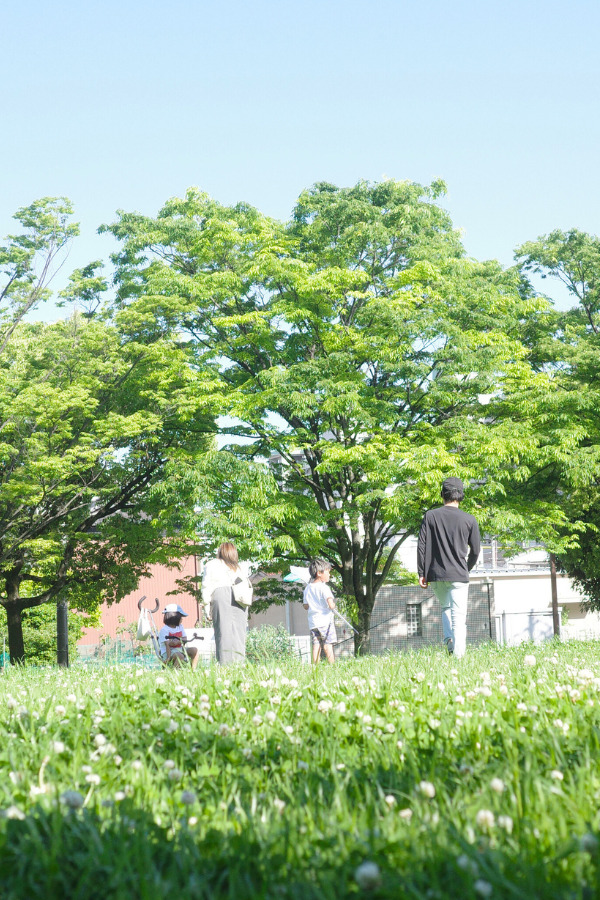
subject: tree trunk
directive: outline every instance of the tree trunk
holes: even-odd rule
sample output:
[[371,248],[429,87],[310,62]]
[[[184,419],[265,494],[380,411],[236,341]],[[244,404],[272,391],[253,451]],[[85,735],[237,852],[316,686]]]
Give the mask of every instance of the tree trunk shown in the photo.
[[23,663],[25,658],[22,622],[22,610],[19,603],[14,601],[4,603],[7,616],[8,635],[10,659],[11,664],[16,664]]
[[365,597],[361,597],[358,605],[358,619],[357,626],[358,634],[354,634],[354,640],[355,656],[367,655],[370,651],[370,625],[373,602],[369,603]]

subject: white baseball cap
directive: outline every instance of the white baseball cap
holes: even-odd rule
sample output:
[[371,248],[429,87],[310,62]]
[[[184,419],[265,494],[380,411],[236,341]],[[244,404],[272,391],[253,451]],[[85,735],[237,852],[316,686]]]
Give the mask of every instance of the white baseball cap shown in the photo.
[[166,606],[163,611],[163,615],[169,613],[178,613],[183,616],[187,616],[188,614],[184,612],[182,608],[177,604],[173,603]]

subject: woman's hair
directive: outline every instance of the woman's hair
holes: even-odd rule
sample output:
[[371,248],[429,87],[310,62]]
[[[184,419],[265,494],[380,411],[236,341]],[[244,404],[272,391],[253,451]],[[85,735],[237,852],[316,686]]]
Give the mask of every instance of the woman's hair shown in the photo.
[[163,620],[165,625],[169,627],[177,627],[181,623],[182,617],[181,613],[175,612],[164,613]]
[[217,551],[217,558],[221,560],[230,568],[235,571],[239,566],[239,559],[238,552],[234,544],[230,542],[224,542],[219,547]]
[[331,570],[332,566],[329,562],[321,558],[315,558],[309,562],[309,573],[312,580],[316,578],[318,574]]

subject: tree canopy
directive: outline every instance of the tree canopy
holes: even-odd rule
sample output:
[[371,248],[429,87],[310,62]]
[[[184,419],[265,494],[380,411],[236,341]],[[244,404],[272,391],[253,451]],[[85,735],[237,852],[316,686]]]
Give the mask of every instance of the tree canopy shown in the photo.
[[193,500],[169,484],[170,467],[181,459],[189,463],[208,448],[211,418],[194,372],[185,363],[176,344],[168,336],[144,342],[130,336],[114,322],[77,315],[53,325],[20,323],[0,359],[0,601],[7,611],[11,660],[23,659],[21,612],[64,596],[80,609],[92,609],[102,600],[115,601],[132,590],[150,562],[176,562],[185,552],[186,532],[181,529]]
[[322,183],[301,195],[290,222],[283,226],[245,205],[226,208],[196,190],[166,204],[155,219],[123,212],[109,230],[123,243],[117,263],[118,302],[125,317],[143,330],[156,313],[187,337],[195,367],[209,370],[220,385],[223,447],[217,471],[203,471],[198,483],[212,486],[199,524],[210,539],[234,538],[245,551],[280,566],[320,553],[331,561],[346,595],[356,606],[361,648],[366,646],[371,611],[378,589],[390,575],[401,544],[416,531],[425,508],[438,502],[440,481],[452,473],[472,484],[467,503],[487,532],[526,537],[535,529],[548,531],[562,513],[548,504],[508,509],[501,503],[506,484],[525,480],[538,442],[526,416],[511,416],[517,398],[547,389],[547,375],[533,370],[523,331],[524,319],[548,305],[523,288],[518,272],[467,259],[447,213],[438,205],[445,186],[388,181],[345,189]]

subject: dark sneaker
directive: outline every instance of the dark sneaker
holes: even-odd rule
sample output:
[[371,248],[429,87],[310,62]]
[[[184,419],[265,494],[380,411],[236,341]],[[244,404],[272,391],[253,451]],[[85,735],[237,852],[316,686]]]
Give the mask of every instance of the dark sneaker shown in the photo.
[[454,643],[452,638],[447,638],[445,642],[448,653],[451,655],[454,653]]

